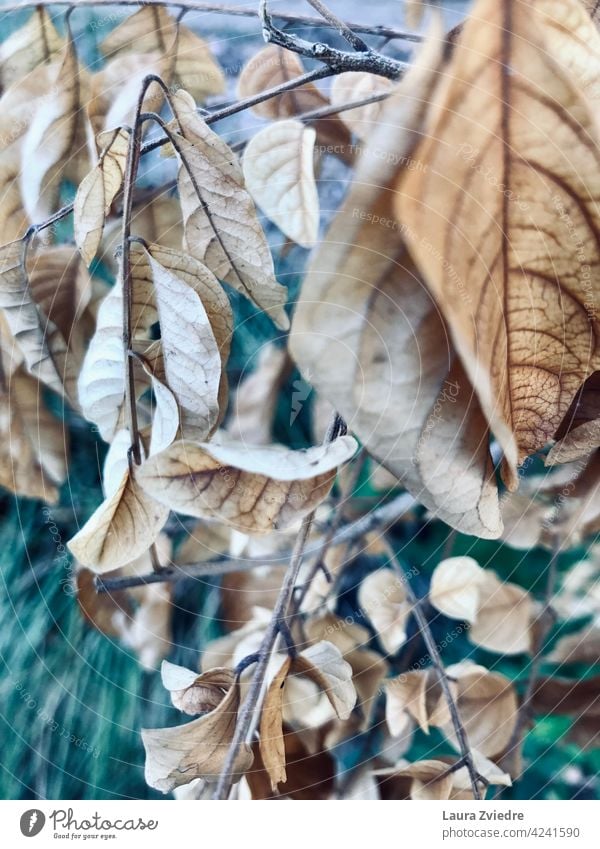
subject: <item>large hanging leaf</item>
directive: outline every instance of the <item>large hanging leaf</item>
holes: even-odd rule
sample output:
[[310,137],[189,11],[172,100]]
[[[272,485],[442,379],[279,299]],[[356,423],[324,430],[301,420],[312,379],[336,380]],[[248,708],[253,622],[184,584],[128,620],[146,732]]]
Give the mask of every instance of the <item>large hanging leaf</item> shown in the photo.
[[311,247],[316,242],[319,222],[319,200],[314,175],[314,146],[316,134],[314,129],[305,127],[300,121],[290,120],[271,124],[253,136],[244,151],[243,169],[247,187],[254,200],[267,216],[290,238],[304,247]]
[[338,438],[330,444],[301,451],[294,451],[280,446],[256,447],[230,441],[204,443],[176,442],[165,451],[148,459],[139,470],[138,479],[148,493],[175,511],[201,518],[214,517],[246,533],[259,534],[289,526],[310,512],[326,497],[333,483],[337,466],[350,459],[356,449],[355,439],[347,436]]
[[284,309],[286,289],[275,280],[271,254],[252,201],[244,186],[243,176],[234,154],[221,138],[214,133],[197,113],[194,101],[185,91],[179,91],[173,96],[172,101],[180,131],[175,133],[175,142],[180,158],[178,182],[185,225],[185,241],[191,254],[206,264],[217,277],[229,283],[252,300],[257,306],[269,313],[278,326],[284,329],[289,325]]
[[[408,244],[447,321],[454,342],[505,457],[504,477],[511,488],[517,487],[517,466],[526,456],[542,448],[553,435],[582,381],[600,365],[600,330],[595,292],[600,261],[600,215],[595,199],[600,193],[600,155],[595,118],[571,75],[555,61],[552,48],[555,41],[540,10],[547,6],[512,0],[499,4],[489,0],[479,0],[464,28],[442,82],[433,97],[425,128],[427,135],[413,155],[428,168],[401,173],[396,203]],[[567,0],[563,5],[577,13],[575,0]],[[579,50],[579,43],[573,38],[570,49]]]
[[32,12],[31,16],[25,25],[21,27],[4,40],[0,46],[0,84],[3,90],[22,79],[39,65],[52,61],[63,47],[64,41],[56,29],[46,7],[39,6]]
[[409,160],[426,101],[438,79],[439,45],[434,40],[424,49],[398,90],[386,104],[379,129],[366,148],[352,188],[309,266],[294,317],[289,349],[307,379],[340,412],[369,451],[405,484],[412,494],[442,519],[462,532],[495,538],[501,530],[496,484],[488,448],[488,429],[470,384],[455,357],[437,307],[407,255],[392,207],[393,193],[391,186],[400,161]]

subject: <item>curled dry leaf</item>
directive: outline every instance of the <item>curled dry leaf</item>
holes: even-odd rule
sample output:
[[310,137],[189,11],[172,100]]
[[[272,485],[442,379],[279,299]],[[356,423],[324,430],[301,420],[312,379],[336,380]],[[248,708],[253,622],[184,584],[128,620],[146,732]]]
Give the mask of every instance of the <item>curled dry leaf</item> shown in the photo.
[[442,520],[465,533],[496,538],[501,529],[496,483],[488,447],[488,429],[469,381],[455,359],[436,305],[426,289],[403,246],[392,205],[394,181],[398,163],[410,162],[425,105],[439,76],[441,46],[434,39],[425,48],[393,96],[386,103],[379,128],[364,151],[351,192],[337,214],[309,268],[294,316],[289,348],[304,375],[343,416],[371,454],[400,479],[410,492]]
[[105,220],[109,213],[113,202],[122,187],[129,144],[129,132],[121,128],[100,134],[98,139],[101,149],[99,161],[79,185],[74,204],[74,233],[76,243],[86,264],[90,265],[101,243]]
[[10,330],[24,356],[25,361],[30,372],[41,381],[56,391],[62,394],[62,382],[50,354],[46,340],[47,326],[42,325],[42,318],[33,299],[26,268],[26,258],[27,246],[24,241],[16,241],[3,246],[0,250],[0,306],[3,310]]
[[[461,663],[448,667],[446,671],[449,677],[455,681],[457,706],[470,744],[488,758],[492,758],[502,753],[511,739],[517,718],[518,706],[515,690],[510,681],[502,675],[490,672],[484,667],[475,664],[470,661],[462,661]],[[454,746],[458,747],[452,722],[448,721],[442,730]]]
[[185,227],[185,242],[190,253],[205,264],[218,277],[231,285],[269,314],[280,328],[286,329],[289,324],[285,311],[286,289],[275,280],[272,257],[252,200],[245,188],[243,174],[234,154],[224,141],[210,129],[204,120],[198,115],[194,101],[187,92],[180,90],[172,98],[172,105],[179,131],[173,131],[173,143],[179,158],[178,183]]
[[[425,733],[429,733],[429,726],[442,727],[450,720],[449,709],[437,675],[431,670],[411,670],[386,682],[386,719],[390,732],[394,736],[399,736],[406,728],[411,716]],[[450,682],[451,691],[454,691],[454,684]]]
[[[377,94],[381,94],[392,91],[393,85],[391,80],[366,72],[346,72],[339,75],[334,78],[331,89],[331,101],[334,106],[343,106],[348,102],[361,100]],[[379,101],[340,113],[340,117],[353,133],[362,139],[367,138],[375,129],[381,116],[383,102]]]
[[139,470],[138,480],[148,494],[175,511],[201,518],[217,518],[229,525],[251,534],[259,534],[287,527],[314,509],[327,495],[334,481],[337,466],[347,461],[356,452],[356,441],[351,437],[340,437],[328,445],[297,451],[278,446],[252,447],[232,441],[204,443],[176,442],[165,451],[148,459]]
[[34,9],[27,23],[11,34],[0,46],[0,87],[5,90],[25,77],[37,66],[51,62],[64,47],[64,42],[53,23],[47,8],[41,6]]
[[170,693],[173,705],[181,711],[190,715],[195,715],[207,713],[217,708],[229,688],[234,684],[235,676],[233,670],[226,668],[215,668],[201,674],[163,660],[161,668],[162,683]]
[[243,172],[247,187],[253,199],[269,219],[274,222],[285,235],[302,246],[311,247],[316,243],[319,223],[319,201],[314,172],[314,150],[316,131],[295,120],[287,120],[272,124],[256,133],[245,148],[243,160]]
[[277,784],[286,782],[285,747],[283,733],[283,693],[286,681],[290,675],[300,675],[308,677],[324,691],[340,719],[348,719],[355,704],[357,695],[352,682],[352,668],[344,659],[339,649],[330,642],[322,641],[303,651],[294,658],[287,657],[269,685],[262,710],[260,728],[260,750],[263,763],[270,777],[273,791],[277,791]]
[[430,603],[438,610],[451,618],[464,620],[471,623],[476,621],[481,601],[480,594],[480,588],[485,572],[473,558],[465,556],[459,557],[447,558],[436,567],[432,575],[429,596]]
[[394,655],[406,640],[406,624],[411,611],[411,606],[407,599],[405,589],[402,581],[391,569],[380,569],[368,575],[362,582],[358,594],[359,604],[373,625],[386,652]]
[[515,584],[500,580],[495,573],[483,569],[483,574],[479,587],[480,603],[475,620],[469,629],[469,638],[476,644],[489,650],[508,655],[531,651],[532,645],[532,628],[534,616],[534,606],[532,598],[527,591]]
[[152,275],[161,332],[161,342],[167,386],[175,397],[180,408],[181,432],[183,437],[200,441],[207,438],[217,424],[219,413],[219,388],[221,380],[221,356],[207,313],[200,298],[194,289],[147,253]]
[[[193,779],[202,778],[210,782],[216,781],[224,766],[228,751],[234,734],[240,698],[239,682],[234,679],[234,670],[219,670],[223,683],[228,672],[231,683],[225,686],[225,694],[214,709],[197,719],[177,727],[157,729],[142,729],[142,739],[146,752],[145,776],[147,784],[166,794],[181,785],[189,784]],[[244,743],[240,748],[233,770],[234,780],[238,780],[252,766],[253,756],[250,747]]]
[[[505,454],[504,477],[510,488],[517,488],[517,465],[552,438],[582,381],[600,365],[599,327],[593,289],[585,270],[595,275],[600,261],[600,215],[593,199],[600,191],[600,156],[595,118],[571,75],[553,58],[554,37],[542,11],[547,3],[532,5],[516,0],[498,4],[490,0],[479,0],[466,24],[427,114],[425,137],[413,154],[428,169],[403,172],[397,183],[396,207],[411,251],[447,321],[454,342],[488,420]],[[575,11],[576,0],[567,0],[562,6]],[[580,49],[573,35],[571,50]],[[470,45],[479,44],[476,54]]]
[[141,488],[137,478],[139,466],[130,470],[127,463],[128,433],[121,431],[116,438],[117,449],[107,455],[104,472],[105,499],[75,536],[68,542],[68,547],[81,564],[99,574],[119,568],[143,554],[157,538],[168,516],[169,508],[156,501]]

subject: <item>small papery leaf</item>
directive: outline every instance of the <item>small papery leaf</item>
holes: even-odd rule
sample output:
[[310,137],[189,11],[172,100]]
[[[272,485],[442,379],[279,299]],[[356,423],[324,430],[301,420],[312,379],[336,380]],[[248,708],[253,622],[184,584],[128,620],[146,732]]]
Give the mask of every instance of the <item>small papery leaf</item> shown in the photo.
[[406,639],[406,623],[411,611],[411,606],[407,599],[402,580],[390,569],[379,569],[366,577],[361,584],[359,591],[359,604],[373,625],[378,634],[382,644],[387,652],[394,655]]
[[228,689],[234,684],[235,674],[233,670],[228,668],[214,668],[200,675],[196,672],[163,660],[161,668],[161,676],[163,684],[170,692],[173,705],[180,710],[190,715],[196,715],[212,711],[219,705]]
[[430,601],[437,610],[454,619],[462,619],[472,623],[476,620],[480,604],[480,588],[486,573],[472,557],[461,557],[447,558],[436,567],[432,575],[429,596]]
[[[367,99],[369,96],[389,92],[393,89],[392,81],[377,75],[365,72],[346,72],[335,77],[332,84],[331,93],[331,103],[336,106],[342,106],[349,102]],[[376,128],[381,115],[383,102],[379,101],[350,110],[346,110],[340,113],[341,120],[361,139],[368,137]]]
[[269,314],[280,328],[285,329],[290,325],[285,312],[286,289],[276,281],[271,253],[251,198],[244,186],[243,175],[234,154],[222,139],[212,131],[196,111],[196,105],[188,93],[180,90],[171,99],[180,132],[174,132],[173,141],[180,160],[178,184],[185,225],[185,242],[191,254],[206,264],[215,275],[231,285]]
[[355,705],[357,697],[356,691],[352,681],[352,667],[344,658],[339,649],[329,641],[321,641],[304,650],[293,659],[292,668],[293,673],[308,677],[324,691],[338,717],[343,720],[347,719]]
[[270,778],[272,790],[276,793],[278,784],[286,782],[287,778],[286,770],[285,747],[283,732],[283,697],[286,680],[291,668],[291,658],[287,657],[269,684],[265,697],[261,714],[259,737],[260,752],[264,767]]
[[56,391],[62,393],[62,382],[50,354],[45,336],[48,331],[48,324],[42,327],[40,314],[33,300],[28,280],[25,262],[27,247],[25,241],[16,241],[0,248],[0,306],[3,310],[10,330],[22,352],[29,371],[41,381]]
[[233,441],[204,443],[176,442],[165,451],[147,460],[139,470],[138,479],[148,493],[173,510],[201,518],[217,518],[229,525],[251,534],[267,533],[274,528],[284,528],[306,515],[326,497],[333,483],[337,466],[346,461],[356,452],[356,441],[351,437],[340,437],[329,445],[298,451],[277,446],[251,447]]
[[534,614],[533,600],[527,591],[515,584],[500,580],[495,573],[483,569],[479,585],[480,602],[475,619],[469,630],[469,638],[478,645],[492,651],[507,655],[530,651],[532,646],[532,625]]
[[[431,670],[411,670],[396,677],[386,683],[386,720],[391,734],[396,737],[404,731],[408,723],[409,716],[417,721],[422,731],[429,733],[429,726],[440,727],[446,724],[450,719],[449,709],[437,675]],[[449,682],[450,690],[454,694],[455,688],[453,682]]]
[[168,387],[177,400],[181,415],[181,433],[184,438],[200,441],[207,438],[217,423],[219,412],[219,389],[221,377],[221,359],[218,345],[205,309],[197,293],[186,283],[168,270],[148,254],[155,288],[165,372]]
[[115,130],[102,133],[99,137],[102,149],[98,163],[80,184],[74,202],[74,233],[76,243],[87,266],[89,266],[96,254],[101,243],[105,220],[109,213],[111,205],[122,187],[129,144],[129,132],[120,128]]
[[288,120],[269,125],[257,133],[246,146],[243,159],[243,170],[247,187],[254,200],[269,219],[273,221],[285,235],[306,248],[314,245],[318,236],[319,214],[319,201],[314,174],[314,148],[316,133],[314,129],[305,127],[300,121]]
[[[234,681],[216,708],[204,716],[180,726],[160,729],[142,729],[142,739],[146,752],[145,778],[148,784],[161,792],[166,793],[197,778],[202,778],[210,782],[216,781],[224,766],[235,729],[240,697],[239,692],[239,682]],[[240,748],[233,770],[233,781],[237,780],[252,766],[253,756],[250,748],[245,742]]]

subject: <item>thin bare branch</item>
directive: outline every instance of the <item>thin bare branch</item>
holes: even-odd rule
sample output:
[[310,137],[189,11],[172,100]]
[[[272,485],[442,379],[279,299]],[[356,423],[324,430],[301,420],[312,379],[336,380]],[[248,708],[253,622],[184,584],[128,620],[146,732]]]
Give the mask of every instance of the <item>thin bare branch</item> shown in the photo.
[[310,4],[322,17],[331,27],[336,29],[339,33],[356,51],[365,52],[369,50],[369,47],[364,40],[357,36],[349,26],[335,15],[328,7],[319,0],[307,0]]
[[479,785],[481,778],[475,766],[472,753],[464,726],[461,719],[456,702],[450,688],[449,680],[428,622],[422,610],[420,601],[415,594],[403,566],[394,553],[392,547],[388,544],[389,560],[401,579],[414,616],[428,652],[433,666],[438,676],[439,682],[451,715],[451,719],[458,742],[461,754],[461,758],[468,770],[474,799],[479,800],[481,796]]

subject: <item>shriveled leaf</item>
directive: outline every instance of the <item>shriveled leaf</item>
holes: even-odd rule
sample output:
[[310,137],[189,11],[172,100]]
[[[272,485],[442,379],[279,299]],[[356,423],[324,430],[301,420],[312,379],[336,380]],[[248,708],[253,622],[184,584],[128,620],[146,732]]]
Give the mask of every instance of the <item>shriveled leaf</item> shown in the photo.
[[[198,719],[177,727],[157,729],[142,729],[142,739],[146,752],[145,778],[148,784],[161,792],[166,793],[197,778],[202,778],[208,781],[216,781],[223,767],[234,734],[239,704],[239,683],[234,681],[216,708]],[[233,769],[234,780],[238,780],[252,765],[253,757],[250,747],[244,743],[241,747]]]
[[283,730],[283,692],[292,662],[288,656],[270,683],[266,693],[261,714],[260,729],[260,752],[264,767],[270,778],[272,791],[276,792],[279,783],[285,783],[287,779]]
[[472,623],[477,619],[480,602],[480,587],[485,575],[484,571],[473,558],[464,556],[444,559],[435,569],[432,576],[429,597],[431,604],[442,613],[454,619],[462,619]]
[[[586,271],[600,264],[600,213],[593,199],[600,191],[600,154],[595,117],[571,75],[553,58],[554,39],[542,12],[546,3],[530,5],[518,0],[499,4],[489,0],[479,0],[465,25],[427,116],[424,139],[414,152],[415,159],[427,164],[427,171],[415,169],[402,173],[397,185],[396,206],[411,251],[447,321],[453,339],[488,420],[505,454],[504,477],[510,488],[517,488],[517,465],[544,445],[554,434],[582,381],[600,365],[598,316]],[[561,5],[577,14],[576,0],[567,0]],[[572,37],[572,51],[581,49]]]
[[163,685],[170,692],[173,705],[181,711],[191,715],[196,715],[209,712],[217,708],[228,690],[235,681],[235,672],[228,668],[215,668],[201,674],[163,660],[161,668],[161,676]]
[[285,528],[308,513],[326,497],[333,483],[336,467],[350,458],[356,450],[356,443],[352,437],[340,437],[329,445],[301,451],[293,451],[279,446],[251,447],[233,441],[204,443],[176,442],[165,451],[148,459],[138,472],[138,478],[147,493],[172,509],[188,515],[207,518],[214,517],[247,533],[266,533],[274,528]]
[[305,127],[300,121],[288,120],[269,125],[253,136],[244,151],[243,170],[247,187],[252,197],[268,218],[274,222],[285,235],[304,247],[312,247],[317,240],[319,220],[319,200],[315,181],[313,159],[316,134],[314,129]]
[[90,264],[95,256],[101,243],[105,220],[108,215],[112,204],[122,186],[129,143],[129,132],[120,128],[102,134],[99,138],[102,148],[99,160],[93,169],[80,184],[74,202],[74,233],[76,243],[86,264]]
[[292,668],[294,673],[308,677],[323,690],[340,719],[347,719],[355,705],[357,695],[352,680],[352,668],[335,645],[328,641],[321,641],[301,652],[293,661]]
[[55,365],[50,356],[45,336],[49,326],[42,324],[42,319],[37,307],[33,300],[28,280],[25,262],[26,254],[26,245],[22,240],[0,247],[0,306],[4,311],[10,330],[23,354],[29,371],[41,381],[56,391],[62,394],[62,384]]
[[289,323],[284,310],[287,290],[275,280],[271,254],[251,198],[244,186],[243,174],[232,151],[220,137],[214,133],[197,113],[195,103],[188,93],[182,90],[173,95],[172,102],[180,132],[175,132],[174,142],[180,160],[178,182],[185,226],[185,240],[189,252],[207,265],[214,274],[244,294],[260,308],[268,312],[279,327],[286,329]]
[[424,107],[439,77],[440,49],[437,42],[429,44],[385,107],[380,125],[363,154],[352,189],[333,222],[309,268],[294,315],[289,349],[307,379],[344,417],[369,451],[403,482],[413,495],[445,522],[467,534],[496,538],[501,530],[497,492],[489,450],[487,426],[467,377],[455,358],[437,308],[406,253],[392,207],[394,172],[411,156]]
[[[450,714],[446,699],[436,673],[431,670],[409,670],[386,683],[386,720],[392,736],[399,736],[407,726],[409,716],[414,719],[425,733],[429,733],[429,726],[442,727],[450,720]],[[454,683],[448,682],[453,695],[455,690]]]
[[394,655],[406,639],[406,624],[411,611],[411,606],[407,599],[402,580],[390,569],[379,569],[366,577],[361,584],[358,597],[360,605],[373,625],[378,634],[382,644],[387,652]]

